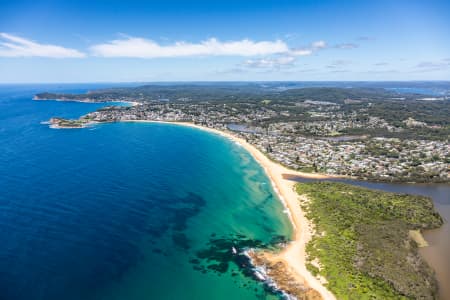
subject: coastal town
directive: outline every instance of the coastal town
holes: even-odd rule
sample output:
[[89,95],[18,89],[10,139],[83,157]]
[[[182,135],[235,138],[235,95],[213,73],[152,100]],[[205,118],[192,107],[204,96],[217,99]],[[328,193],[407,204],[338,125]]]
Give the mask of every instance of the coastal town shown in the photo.
[[[52,127],[85,127],[96,123],[145,120],[150,121],[175,122],[188,122],[228,132],[249,142],[273,160],[293,170],[370,180],[397,182],[450,182],[450,148],[447,136],[441,135],[440,139],[429,138],[419,132],[435,132],[446,127],[417,120],[410,116],[402,120],[388,121],[381,116],[371,114],[370,109],[375,104],[353,99],[346,99],[340,103],[326,101],[312,100],[290,103],[272,103],[269,99],[256,102],[236,100],[232,102],[193,101],[185,97],[171,101],[167,99],[136,102],[129,106],[108,106],[86,115],[77,120],[68,120],[54,117],[50,121]],[[356,109],[348,110],[348,105],[353,105]]]
[[[230,261],[243,268],[242,272],[263,283],[268,290],[289,299],[345,299],[349,293],[359,300],[373,294],[373,298],[392,299],[399,295],[415,299],[435,299],[438,287],[434,274],[419,255],[418,248],[427,244],[420,230],[439,228],[443,222],[429,198],[357,188],[348,183],[330,182],[331,178],[343,178],[390,182],[449,182],[450,149],[449,144],[449,100],[445,99],[424,102],[420,95],[398,99],[397,95],[379,90],[327,89],[301,89],[285,92],[263,92],[253,87],[236,92],[234,87],[205,88],[172,86],[162,88],[149,87],[99,91],[80,95],[40,93],[33,98],[38,101],[48,100],[94,102],[108,105],[74,119],[55,117],[46,122],[52,128],[80,128],[96,126],[103,123],[128,122],[161,122],[197,128],[223,136],[243,147],[264,169],[284,206],[295,229],[290,243],[278,243],[279,250],[264,250],[256,244],[251,247],[253,254],[248,257],[240,251],[253,243],[248,240],[215,240],[215,236],[197,258],[191,259],[195,269],[204,272],[226,272]],[[297,183],[294,178],[309,178],[310,183]],[[243,255],[251,261],[243,264],[240,259]],[[207,262],[205,267],[198,266],[203,259]],[[218,94],[211,100],[211,89]],[[358,260],[358,264],[347,264]],[[378,285],[379,280],[387,284]]]
[[450,0],[309,1],[305,0],[221,1],[192,0],[98,1],[13,0],[0,3],[0,300],[446,300],[450,300]]

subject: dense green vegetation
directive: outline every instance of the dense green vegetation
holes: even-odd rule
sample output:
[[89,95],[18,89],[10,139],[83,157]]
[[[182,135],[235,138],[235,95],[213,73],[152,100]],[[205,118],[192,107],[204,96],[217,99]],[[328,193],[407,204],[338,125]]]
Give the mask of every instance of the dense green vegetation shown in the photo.
[[407,101],[401,100],[394,100],[396,101],[380,102],[372,104],[368,109],[369,115],[381,117],[394,125],[402,126],[401,120],[399,120],[398,112],[401,112],[402,119],[413,118],[416,120],[426,122],[434,125],[443,126],[448,125],[450,113],[450,105],[445,105],[445,101],[433,101],[411,100]]
[[[398,93],[393,92],[378,88],[349,88],[327,87],[310,87],[300,88],[280,89],[279,84],[235,83],[236,84],[227,83],[225,84],[185,84],[163,85],[146,85],[137,87],[117,88],[102,89],[89,92],[85,94],[65,94],[43,93],[37,94],[38,97],[44,99],[74,99],[76,100],[88,98],[96,101],[104,101],[119,100],[125,98],[131,98],[137,101],[154,101],[158,100],[183,101],[207,101],[230,102],[248,102],[274,105],[287,102],[295,102],[309,100],[325,101],[337,103],[344,103],[345,99],[364,100],[380,100],[398,97]],[[409,99],[415,99],[418,95],[402,95]]]
[[[431,199],[420,196],[382,192],[336,182],[314,182],[312,183],[299,183],[296,187],[298,193],[308,196],[309,204],[303,204],[308,218],[315,224],[316,233],[313,238],[307,245],[308,261],[307,266],[312,273],[324,276],[328,281],[328,288],[340,299],[435,299],[437,292],[437,284],[432,270],[418,254],[417,245],[409,236],[409,230],[420,230],[440,227],[443,220],[434,209]],[[317,258],[320,262],[320,268],[313,262]]]
[[88,119],[82,118],[81,118],[77,120],[69,120],[61,118],[51,118],[50,121],[51,124],[59,127],[70,128],[81,128],[86,125],[89,121]]
[[[276,112],[290,112],[286,114],[279,114],[270,119],[260,120],[254,120],[254,125],[265,126],[270,123],[281,122],[292,122],[333,121],[335,117],[311,116],[311,111],[333,111],[332,116],[341,113],[345,115],[344,119],[359,121],[363,120],[367,121],[369,117],[379,117],[399,130],[389,131],[383,128],[348,128],[341,130],[338,134],[367,134],[371,136],[377,136],[437,140],[447,140],[450,135],[450,100],[425,101],[421,100],[425,95],[400,93],[375,86],[361,86],[362,83],[348,83],[353,88],[327,86],[326,82],[322,87],[307,86],[302,88],[300,83],[289,82],[255,83],[235,82],[228,83],[153,84],[135,87],[101,89],[82,94],[67,94],[41,93],[36,95],[36,99],[56,99],[101,102],[112,101],[128,101],[152,103],[159,103],[222,104],[226,104],[235,109],[234,114],[245,111],[266,108]],[[407,127],[404,122],[409,117],[421,122],[425,122],[427,126],[419,127]],[[320,103],[312,104],[307,101],[315,101]],[[309,131],[303,134],[310,135]]]

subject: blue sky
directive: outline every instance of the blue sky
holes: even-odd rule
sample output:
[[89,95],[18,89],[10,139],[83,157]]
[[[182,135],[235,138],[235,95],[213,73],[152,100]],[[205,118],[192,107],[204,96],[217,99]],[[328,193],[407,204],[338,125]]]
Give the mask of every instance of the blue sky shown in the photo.
[[264,1],[170,1],[55,1],[42,1],[0,0],[0,83],[33,82],[91,82],[164,81],[251,80],[450,80],[450,1],[379,0],[375,1],[300,1]]

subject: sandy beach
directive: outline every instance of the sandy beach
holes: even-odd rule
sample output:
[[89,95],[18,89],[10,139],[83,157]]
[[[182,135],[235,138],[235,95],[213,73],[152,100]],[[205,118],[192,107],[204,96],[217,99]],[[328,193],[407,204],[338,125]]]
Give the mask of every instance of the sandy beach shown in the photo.
[[285,179],[284,176],[287,175],[318,179],[330,178],[330,176],[319,174],[313,174],[294,171],[286,168],[272,161],[255,147],[247,142],[243,139],[235,136],[230,133],[190,123],[178,122],[170,122],[148,121],[145,120],[141,121],[129,121],[132,122],[146,122],[176,124],[183,126],[187,126],[211,132],[225,137],[237,143],[247,150],[263,168],[270,179],[274,189],[286,208],[290,219],[294,228],[294,235],[291,242],[279,253],[270,255],[270,260],[277,262],[281,262],[290,267],[291,275],[298,280],[300,284],[305,284],[319,293],[323,299],[335,299],[334,295],[315,277],[306,269],[306,254],[305,247],[312,235],[312,228],[310,223],[306,218],[300,206],[300,196],[295,192],[294,187],[295,182]]

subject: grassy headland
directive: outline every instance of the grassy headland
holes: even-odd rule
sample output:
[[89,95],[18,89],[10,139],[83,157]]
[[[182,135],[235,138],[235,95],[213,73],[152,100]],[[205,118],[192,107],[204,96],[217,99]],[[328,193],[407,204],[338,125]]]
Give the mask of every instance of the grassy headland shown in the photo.
[[324,182],[298,183],[296,189],[298,193],[307,197],[308,201],[301,203],[307,217],[315,226],[315,234],[306,247],[308,256],[307,267],[313,274],[325,277],[328,282],[327,287],[340,299],[435,299],[437,294],[437,284],[432,270],[418,254],[416,242],[410,238],[410,230],[438,228],[444,221],[434,209],[431,199],[425,197],[376,191],[341,183]]

